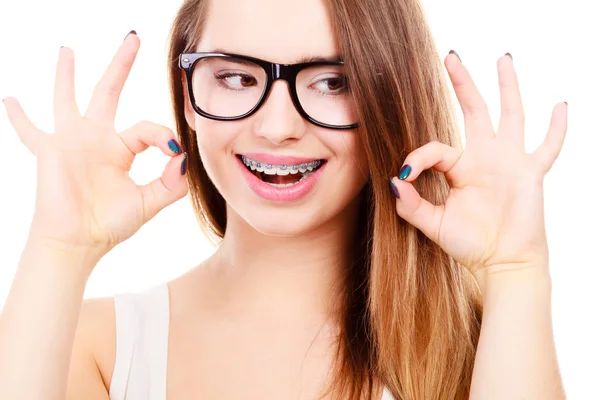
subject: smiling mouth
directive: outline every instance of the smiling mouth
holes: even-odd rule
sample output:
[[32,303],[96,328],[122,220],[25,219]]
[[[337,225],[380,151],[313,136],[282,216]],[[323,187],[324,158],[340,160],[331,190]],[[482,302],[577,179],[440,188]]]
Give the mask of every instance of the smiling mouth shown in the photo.
[[276,187],[285,187],[292,186],[306,179],[321,167],[327,161],[323,160],[314,160],[310,162],[294,165],[273,165],[250,159],[244,156],[239,155],[237,156],[252,174],[262,181]]

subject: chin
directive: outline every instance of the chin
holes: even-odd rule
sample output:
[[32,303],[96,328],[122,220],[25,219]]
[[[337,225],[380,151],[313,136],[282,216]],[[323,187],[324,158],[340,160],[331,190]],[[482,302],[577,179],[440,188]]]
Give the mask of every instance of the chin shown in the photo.
[[331,217],[319,210],[308,213],[304,210],[290,208],[286,209],[279,209],[272,207],[256,207],[252,209],[242,210],[241,218],[252,228],[258,232],[267,236],[290,237],[301,236],[317,229],[325,224]]

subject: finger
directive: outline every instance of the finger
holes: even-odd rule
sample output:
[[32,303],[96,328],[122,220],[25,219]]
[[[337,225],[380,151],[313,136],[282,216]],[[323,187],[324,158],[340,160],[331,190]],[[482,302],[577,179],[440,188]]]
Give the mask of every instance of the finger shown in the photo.
[[501,103],[501,117],[499,123],[498,134],[515,141],[522,147],[524,146],[524,112],[517,76],[511,56],[508,53],[498,60],[498,73]]
[[43,140],[46,134],[35,126],[30,120],[25,113],[17,99],[9,97],[2,100],[6,109],[9,120],[11,124],[17,133],[22,143],[35,155],[40,142]]
[[491,137],[495,136],[487,105],[477,89],[469,73],[458,57],[450,55],[445,58],[445,65],[452,83],[460,105],[464,115],[465,121],[466,140],[476,137]]
[[445,173],[452,169],[461,157],[462,153],[460,149],[447,145],[437,141],[431,141],[408,154],[405,160],[402,168],[399,173],[399,178],[410,182],[415,180],[424,170],[432,168],[437,171]]
[[150,146],[158,147],[165,155],[172,156],[182,154],[183,150],[176,138],[175,133],[167,127],[147,121],[143,121],[124,131],[119,134],[123,142],[130,151],[134,154],[138,154],[144,151]]
[[124,86],[137,54],[140,45],[140,41],[137,34],[129,34],[113,58],[109,66],[101,79],[96,86],[86,113],[85,117],[108,123],[113,125],[120,95]]
[[402,181],[397,177],[393,177],[392,181],[397,190],[399,197],[396,201],[396,211],[399,216],[418,229],[429,238],[438,243],[439,228],[443,214],[443,206],[436,206],[421,197],[414,187],[410,182]]
[[74,54],[72,50],[66,47],[62,47],[59,51],[56,74],[54,96],[54,105],[55,123],[56,131],[59,131],[58,127],[62,126],[72,120],[73,116],[80,116],[79,111],[76,105],[74,83]]
[[557,158],[562,148],[566,134],[567,128],[567,123],[568,107],[566,102],[555,105],[552,115],[549,129],[543,142],[532,154],[537,164],[540,165],[544,174],[548,172]]
[[185,153],[171,159],[165,168],[161,177],[139,188],[142,194],[144,205],[144,222],[148,221],[156,215],[161,210],[167,206],[184,197],[188,191],[188,186],[185,174],[187,171],[187,154]]

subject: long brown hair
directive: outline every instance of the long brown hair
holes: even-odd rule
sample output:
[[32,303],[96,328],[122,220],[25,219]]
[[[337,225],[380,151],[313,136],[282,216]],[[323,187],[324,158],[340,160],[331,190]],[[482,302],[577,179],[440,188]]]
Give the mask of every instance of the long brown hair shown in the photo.
[[[373,398],[382,384],[387,386],[396,399],[467,399],[480,329],[482,309],[481,295],[471,274],[413,226],[398,217],[389,187],[389,177],[395,175],[409,152],[431,141],[462,147],[458,136],[453,108],[443,69],[419,0],[328,0],[331,21],[342,58],[344,59],[361,126],[358,131],[368,158],[370,177],[361,194],[360,220],[363,231],[359,234],[355,262],[350,266],[345,291],[345,312],[340,318],[342,328],[333,378],[325,393],[335,398],[352,399]],[[201,35],[208,4],[208,0],[185,0],[174,21],[170,37],[169,68],[171,91],[178,135],[189,158],[188,178],[192,202],[202,225],[216,241],[224,236],[226,225],[225,202],[209,178],[202,164],[194,132],[185,120],[182,76],[178,66],[178,54],[193,51]],[[413,183],[421,196],[435,204],[443,204],[450,189],[443,175],[428,169]]]

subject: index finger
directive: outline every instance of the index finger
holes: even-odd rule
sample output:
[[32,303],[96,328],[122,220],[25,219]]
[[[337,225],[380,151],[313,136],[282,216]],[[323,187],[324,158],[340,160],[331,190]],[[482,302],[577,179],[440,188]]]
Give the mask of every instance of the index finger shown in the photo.
[[86,113],[84,117],[112,124],[114,121],[118,104],[119,98],[137,54],[140,45],[140,41],[135,31],[131,31],[126,37],[123,43],[115,55],[106,71],[96,86]]

